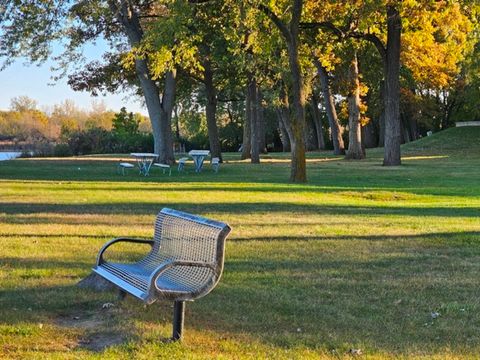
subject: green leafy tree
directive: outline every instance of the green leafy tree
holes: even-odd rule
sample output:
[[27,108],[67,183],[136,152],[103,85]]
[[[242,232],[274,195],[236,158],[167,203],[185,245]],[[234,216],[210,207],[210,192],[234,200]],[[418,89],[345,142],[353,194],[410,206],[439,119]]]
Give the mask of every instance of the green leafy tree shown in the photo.
[[305,28],[317,28],[331,33],[338,39],[352,38],[369,42],[375,46],[383,64],[383,91],[385,124],[384,128],[385,144],[384,165],[397,165],[401,164],[400,155],[401,132],[400,109],[400,65],[408,66],[417,79],[430,79],[437,78],[439,82],[448,82],[451,78],[450,74],[454,73],[457,65],[462,59],[466,44],[465,34],[470,30],[469,11],[475,7],[475,2],[465,1],[418,1],[412,0],[399,2],[387,0],[358,0],[356,1],[335,1],[320,3],[312,1],[307,3],[306,10],[307,21],[301,25]]
[[113,119],[112,124],[112,128],[113,132],[120,134],[129,134],[134,135],[138,133],[140,121],[132,112],[128,113],[125,107],[122,107],[119,113],[116,113]]
[[[165,67],[159,67],[155,64],[165,55],[161,50],[153,48],[145,41],[154,23],[152,19],[161,18],[168,22],[170,9],[176,1],[108,0],[100,0],[73,2],[60,0],[53,1],[33,0],[7,0],[2,3],[0,18],[0,55],[8,66],[15,58],[24,57],[35,63],[42,62],[51,57],[52,44],[60,42],[65,45],[65,52],[56,58],[61,75],[70,72],[71,64],[83,64],[81,71],[73,74],[69,82],[74,89],[89,91],[94,94],[100,91],[113,91],[121,87],[134,86],[144,97],[152,126],[155,142],[155,151],[160,154],[160,161],[170,163],[174,162],[171,129],[171,116],[175,98],[176,78],[175,62],[171,62]],[[107,40],[110,49],[104,54],[104,61],[85,64],[82,52],[85,43],[100,40]]]

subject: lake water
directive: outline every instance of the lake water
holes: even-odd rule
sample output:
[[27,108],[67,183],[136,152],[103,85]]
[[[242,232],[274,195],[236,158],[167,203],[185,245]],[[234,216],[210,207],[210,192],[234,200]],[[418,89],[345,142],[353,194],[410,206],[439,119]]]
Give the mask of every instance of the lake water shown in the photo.
[[19,157],[22,153],[20,152],[1,152],[0,150],[0,161],[9,160]]

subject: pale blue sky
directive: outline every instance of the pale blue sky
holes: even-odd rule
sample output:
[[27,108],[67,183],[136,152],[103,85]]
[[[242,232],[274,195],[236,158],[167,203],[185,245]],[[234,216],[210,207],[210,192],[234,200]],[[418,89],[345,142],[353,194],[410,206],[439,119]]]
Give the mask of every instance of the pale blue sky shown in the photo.
[[[45,106],[52,106],[61,102],[67,99],[73,100],[79,108],[90,110],[92,100],[99,101],[104,101],[108,109],[117,111],[123,106],[127,107],[127,111],[140,112],[146,115],[146,110],[138,99],[130,94],[110,94],[106,96],[91,97],[87,92],[75,92],[68,86],[66,78],[60,80],[54,85],[48,85],[53,83],[51,78],[52,74],[51,69],[52,63],[49,62],[40,66],[24,64],[25,60],[21,59],[0,72],[0,110],[8,110],[11,98],[19,96],[25,95],[37,101],[40,109]],[[85,48],[84,54],[90,59],[95,59],[105,51],[105,45],[91,45]]]

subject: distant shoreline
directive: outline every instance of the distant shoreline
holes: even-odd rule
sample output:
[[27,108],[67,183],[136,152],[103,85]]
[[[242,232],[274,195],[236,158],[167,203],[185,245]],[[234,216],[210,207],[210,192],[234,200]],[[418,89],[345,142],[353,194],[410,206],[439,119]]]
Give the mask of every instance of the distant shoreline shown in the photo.
[[23,154],[22,153],[21,151],[0,151],[0,161],[1,161],[11,160],[19,157]]

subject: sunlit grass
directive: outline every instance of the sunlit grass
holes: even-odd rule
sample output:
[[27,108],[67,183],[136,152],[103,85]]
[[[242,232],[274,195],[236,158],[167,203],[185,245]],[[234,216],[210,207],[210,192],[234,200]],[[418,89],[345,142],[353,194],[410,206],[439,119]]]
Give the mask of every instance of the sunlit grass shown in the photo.
[[[125,176],[116,174],[115,161],[128,156],[81,157],[74,159],[24,159],[0,163],[0,358],[68,359],[237,358],[291,359],[350,358],[349,349],[360,349],[370,359],[397,358],[477,358],[480,351],[480,152],[477,145],[470,148],[468,159],[464,148],[436,154],[424,141],[419,151],[413,144],[406,148],[403,167],[381,168],[381,150],[370,151],[366,162],[345,161],[326,152],[308,154],[309,184],[288,185],[289,168],[286,154],[271,154],[258,165],[238,161],[239,154],[228,154],[217,175],[207,165],[201,174],[195,174],[190,164],[184,174],[173,171],[171,178],[156,170],[147,179],[132,171]],[[217,288],[209,296],[187,305],[185,341],[180,345],[163,342],[171,333],[171,303],[161,302],[146,308],[132,298],[120,304],[113,293],[97,293],[78,288],[74,285],[89,273],[99,247],[113,236],[152,237],[154,216],[164,205],[228,222],[234,229],[227,242],[225,272]],[[114,256],[131,259],[139,257],[146,248],[125,245]],[[112,309],[101,309],[104,302],[116,303]],[[111,345],[103,350],[100,341]]]

